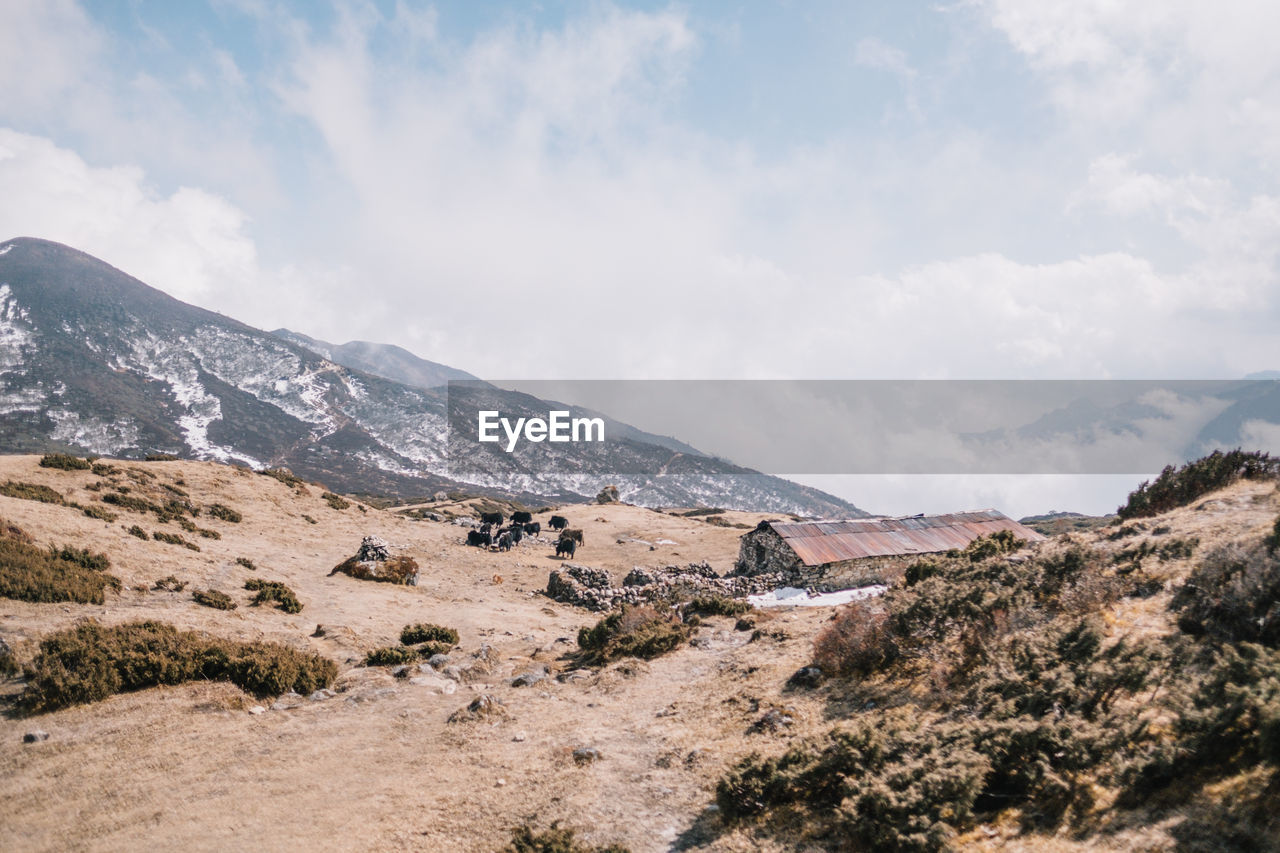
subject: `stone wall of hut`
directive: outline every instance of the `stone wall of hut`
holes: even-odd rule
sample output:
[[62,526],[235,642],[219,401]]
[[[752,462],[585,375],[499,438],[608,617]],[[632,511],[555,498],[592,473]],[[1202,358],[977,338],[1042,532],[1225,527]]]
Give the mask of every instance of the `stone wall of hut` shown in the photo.
[[881,583],[889,583],[901,577],[907,566],[921,555],[893,555],[834,562],[815,566],[805,566],[784,539],[770,527],[762,526],[741,536],[737,570],[741,574],[753,575],[778,572],[788,578],[788,583],[794,586],[822,591],[833,591]]

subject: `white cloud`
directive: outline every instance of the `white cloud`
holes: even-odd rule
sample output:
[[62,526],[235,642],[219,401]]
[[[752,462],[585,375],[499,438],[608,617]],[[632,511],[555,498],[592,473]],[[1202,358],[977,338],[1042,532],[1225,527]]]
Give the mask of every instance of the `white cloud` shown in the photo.
[[73,152],[57,147],[47,139],[0,128],[0,198],[0,236],[32,236],[59,241],[97,256],[147,282],[159,285],[178,298],[202,302],[232,283],[260,283],[254,244],[245,232],[245,215],[224,199],[202,190],[183,187],[166,196],[148,185],[140,167],[93,168]]

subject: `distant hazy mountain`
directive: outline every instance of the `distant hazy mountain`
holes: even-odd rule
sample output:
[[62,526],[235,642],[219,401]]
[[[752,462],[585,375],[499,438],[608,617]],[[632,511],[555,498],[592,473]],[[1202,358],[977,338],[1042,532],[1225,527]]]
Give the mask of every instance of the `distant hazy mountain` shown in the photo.
[[339,365],[373,374],[403,384],[422,389],[438,388],[451,380],[472,380],[477,378],[464,371],[421,358],[398,346],[364,341],[352,341],[339,346],[282,328],[272,331],[273,335],[306,348]]
[[[345,344],[332,354],[348,359],[353,347],[374,370],[348,367],[318,353],[315,349],[179,301],[82,252],[48,241],[20,237],[0,244],[0,452],[39,452],[55,449],[124,457],[156,452],[263,467],[283,466],[344,491],[416,497],[463,483],[529,500],[569,501],[592,497],[608,481],[618,485],[624,500],[653,505],[709,505],[818,516],[865,514],[851,504],[811,488],[734,466],[667,439],[621,425],[609,445],[569,459],[547,451],[551,444],[515,454],[449,453],[447,396],[430,375],[464,379],[468,374],[422,360],[395,347]],[[488,388],[503,412],[548,411],[547,402]],[[418,376],[417,384],[389,380],[379,372]],[[614,476],[618,459],[625,460],[624,473]]]

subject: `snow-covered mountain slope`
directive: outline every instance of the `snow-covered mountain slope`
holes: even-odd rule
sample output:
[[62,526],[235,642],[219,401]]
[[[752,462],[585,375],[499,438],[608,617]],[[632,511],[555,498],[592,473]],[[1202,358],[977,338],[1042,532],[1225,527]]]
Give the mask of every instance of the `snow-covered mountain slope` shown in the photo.
[[[0,452],[30,452],[60,449],[124,458],[159,452],[260,467],[283,466],[342,491],[411,497],[462,484],[531,500],[573,500],[592,497],[606,482],[618,484],[623,500],[650,505],[709,505],[816,516],[851,516],[864,514],[852,505],[814,489],[734,466],[624,425],[619,438],[571,455],[548,443],[514,455],[450,448],[446,390],[442,388],[415,387],[338,363],[299,343],[181,302],[84,253],[47,241],[20,237],[0,244]],[[483,386],[495,407],[518,415],[547,412],[546,402]]]

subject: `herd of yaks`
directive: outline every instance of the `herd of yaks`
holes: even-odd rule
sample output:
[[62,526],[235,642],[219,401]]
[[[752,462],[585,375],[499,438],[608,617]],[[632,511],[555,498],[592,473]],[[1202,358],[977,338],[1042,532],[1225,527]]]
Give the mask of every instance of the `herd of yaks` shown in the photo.
[[[504,516],[501,511],[481,513],[479,529],[468,531],[466,545],[487,548],[495,547],[500,551],[509,551],[512,546],[521,542],[525,535],[536,536],[541,534],[541,523],[533,521],[531,513],[523,511],[512,512],[507,526],[503,526]],[[573,557],[578,547],[585,543],[582,529],[568,529],[568,519],[559,515],[552,515],[547,524],[549,529],[559,531],[559,538],[556,545],[556,556]]]

